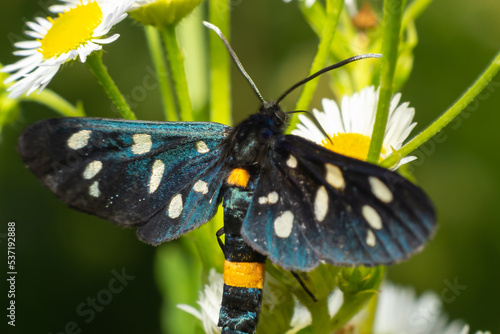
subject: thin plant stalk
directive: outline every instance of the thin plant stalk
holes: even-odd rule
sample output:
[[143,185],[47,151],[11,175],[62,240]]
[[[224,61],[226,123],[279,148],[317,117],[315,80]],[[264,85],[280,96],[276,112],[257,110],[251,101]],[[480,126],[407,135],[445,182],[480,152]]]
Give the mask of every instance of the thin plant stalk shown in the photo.
[[367,162],[378,163],[384,137],[389,113],[390,103],[393,91],[393,83],[395,70],[398,57],[398,51],[401,23],[406,2],[406,0],[385,0],[384,4],[383,31],[383,39],[382,52],[383,56],[381,62],[381,73],[379,95],[374,127],[367,158]]
[[88,56],[86,63],[90,70],[94,74],[101,85],[123,118],[131,120],[137,119],[134,113],[131,109],[126,100],[118,88],[109,74],[105,66],[102,61],[102,52],[94,52]]
[[392,154],[380,163],[384,167],[390,167],[396,164],[400,159],[400,158],[408,155],[430,139],[447,125],[455,118],[478,96],[481,91],[483,91],[500,69],[500,53],[499,51],[490,64],[476,80],[462,95],[457,101],[427,128],[416,136],[409,142],[396,152]]
[[152,60],[156,73],[162,100],[164,115],[166,121],[179,121],[179,117],[175,103],[168,75],[168,70],[160,34],[157,28],[152,26],[144,26],[145,34]]
[[[316,72],[325,66],[330,52],[330,48],[334,38],[342,9],[344,4],[344,0],[327,0],[326,5],[326,18],[317,52],[309,72],[310,75]],[[315,92],[319,78],[308,82],[304,87],[295,108],[297,110],[307,110]],[[297,114],[294,114],[290,122],[290,128],[293,129],[298,121]]]
[[[217,34],[209,33],[210,59],[211,87],[210,110],[210,121],[230,125],[232,124],[231,110],[230,69],[230,61],[229,54]],[[209,21],[220,29],[228,40],[230,39],[229,27],[230,27],[229,0],[211,0],[209,3]]]
[[43,89],[40,93],[36,94],[31,94],[28,96],[23,95],[20,99],[23,101],[35,102],[44,105],[53,110],[62,116],[67,117],[82,117],[86,115],[82,107],[78,106],[74,106],[55,92],[49,89]]
[[[209,33],[210,72],[211,78],[210,91],[210,121],[230,125],[232,124],[230,78],[230,61],[229,54],[219,37],[213,33]],[[228,41],[230,37],[230,5],[229,0],[209,0],[209,21],[221,29]],[[215,229],[222,227],[224,223],[223,211],[221,205],[211,221],[211,226]],[[214,237],[212,232],[210,238]],[[219,264],[216,268],[221,268]]]
[[180,119],[183,121],[194,121],[194,118],[191,104],[185,72],[184,63],[184,57],[178,43],[176,33],[176,25],[171,24],[160,28],[161,33],[165,47],[175,89],[180,115]]

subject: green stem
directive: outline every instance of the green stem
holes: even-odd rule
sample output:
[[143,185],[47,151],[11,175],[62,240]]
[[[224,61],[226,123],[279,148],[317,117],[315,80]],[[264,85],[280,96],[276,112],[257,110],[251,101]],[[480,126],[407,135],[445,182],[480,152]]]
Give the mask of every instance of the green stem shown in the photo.
[[180,112],[180,117],[182,121],[193,121],[194,119],[191,104],[184,66],[184,58],[178,43],[176,33],[176,25],[171,24],[160,28],[168,59],[175,89],[178,104]]
[[310,333],[319,334],[325,333],[325,325],[329,323],[328,302],[328,298],[324,298],[309,305],[308,309],[311,314],[312,318],[312,323],[310,329]]
[[[329,54],[330,48],[334,38],[340,15],[342,11],[344,0],[327,0],[326,5],[326,18],[317,52],[309,73],[310,75],[316,72],[325,66]],[[307,110],[315,92],[319,79],[314,79],[305,84],[295,108],[297,110]],[[294,114],[290,122],[290,128],[293,129],[298,121],[297,114]]]
[[384,5],[383,29],[382,36],[383,43],[382,48],[381,73],[379,97],[374,127],[367,158],[367,162],[378,163],[380,154],[382,147],[385,131],[389,113],[389,108],[393,90],[393,82],[396,65],[398,58],[398,49],[402,18],[406,2],[406,0],[385,0]]
[[165,120],[170,121],[179,121],[179,117],[176,108],[168,75],[168,71],[160,35],[159,31],[154,26],[145,26],[144,28],[149,49],[155,69],[160,89],[164,112]]
[[[210,86],[210,121],[230,125],[232,124],[230,77],[230,61],[229,54],[219,37],[214,33],[210,31],[209,36],[210,68],[211,81]],[[229,0],[209,0],[209,21],[221,29],[227,39],[230,40],[230,5]],[[223,211],[220,206],[219,209],[212,219],[211,224],[212,227],[218,227],[223,226],[224,219],[223,215]]]
[[344,303],[339,310],[335,316],[329,320],[328,329],[324,332],[330,333],[334,333],[345,326],[355,315],[359,313],[369,300],[375,296],[379,292],[376,290],[366,290],[359,292],[352,296],[344,296],[344,298],[348,298],[350,300]]
[[91,71],[96,77],[99,82],[113,103],[117,108],[119,112],[123,118],[133,120],[137,119],[134,113],[130,108],[126,100],[121,93],[111,77],[102,61],[102,52],[94,52],[88,56],[86,63]]
[[[218,36],[214,33],[209,34],[210,55],[211,83],[210,121],[229,125],[232,123],[230,98],[230,61],[229,54]],[[209,3],[209,21],[213,24],[220,28],[228,40],[230,39],[229,31],[230,25],[229,4],[229,0],[211,0]]]
[[440,131],[464,110],[479,94],[489,83],[498,72],[500,69],[500,53],[499,51],[490,64],[476,80],[473,85],[469,87],[455,103],[438,118],[428,127],[400,149],[396,153],[391,155],[380,163],[385,167],[390,167],[396,164],[401,157],[405,157]]
[[74,106],[55,92],[49,89],[45,89],[38,94],[31,94],[28,96],[23,95],[20,99],[23,101],[36,102],[40,104],[44,105],[50,108],[61,115],[65,117],[82,117],[86,115],[83,109],[80,105]]
[[[364,308],[368,302],[378,295],[380,286],[385,274],[386,268],[382,266],[370,268],[361,267],[353,269],[343,269],[339,281],[339,287],[343,294],[343,303],[341,307],[334,316],[330,319],[328,324],[325,328],[325,333],[333,333],[342,328],[356,315]],[[371,333],[371,330],[361,332]]]

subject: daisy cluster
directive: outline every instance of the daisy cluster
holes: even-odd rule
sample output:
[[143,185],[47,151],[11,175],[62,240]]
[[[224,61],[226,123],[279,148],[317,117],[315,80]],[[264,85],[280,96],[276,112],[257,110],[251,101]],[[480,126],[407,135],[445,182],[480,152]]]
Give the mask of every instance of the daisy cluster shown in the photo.
[[[435,292],[428,291],[417,297],[415,290],[409,287],[405,287],[386,282],[382,287],[377,302],[377,308],[373,325],[372,334],[469,334],[470,328],[460,320],[449,321],[443,310],[443,303]],[[222,294],[223,276],[212,269],[209,275],[209,283],[199,292],[198,309],[189,305],[181,304],[177,307],[191,314],[201,321],[205,333],[213,334],[222,332],[217,326],[218,316]],[[290,328],[285,334],[295,334],[312,323],[312,318],[308,309],[296,300],[293,315],[289,324]],[[366,308],[359,313],[344,327],[346,332],[354,334],[360,333],[359,329],[368,318],[368,312]],[[328,308],[330,317],[334,316],[342,306],[344,297],[343,293],[337,288],[330,295],[328,299]],[[492,334],[487,331],[478,331],[474,334]],[[271,291],[265,291],[264,295],[271,293]]]

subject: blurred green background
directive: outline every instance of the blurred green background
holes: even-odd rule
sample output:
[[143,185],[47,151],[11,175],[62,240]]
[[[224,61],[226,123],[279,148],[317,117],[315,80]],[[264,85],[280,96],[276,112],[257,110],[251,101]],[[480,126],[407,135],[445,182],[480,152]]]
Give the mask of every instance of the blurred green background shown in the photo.
[[[16,221],[17,285],[17,333],[60,333],[71,320],[85,333],[160,333],[159,317],[161,300],[153,274],[154,248],[138,242],[133,230],[124,230],[100,219],[68,209],[47,190],[25,169],[16,152],[16,140],[23,128],[35,120],[57,116],[40,105],[24,103],[19,121],[3,130],[0,146],[0,246],[2,254],[6,254],[6,226],[8,221]],[[424,251],[407,262],[389,269],[389,278],[394,282],[414,286],[418,292],[433,290],[443,298],[445,309],[451,319],[462,319],[471,325],[471,330],[488,329],[494,333],[500,331],[498,281],[500,257],[500,189],[500,158],[498,153],[500,114],[500,77],[497,77],[461,118],[450,126],[435,140],[428,143],[415,154],[420,158],[413,166],[419,182],[435,202],[439,218],[439,231]],[[496,0],[435,0],[418,21],[419,43],[416,49],[413,73],[403,91],[403,101],[409,101],[416,110],[417,132],[449,106],[475,78],[500,48],[500,2]],[[290,85],[306,75],[316,48],[317,39],[302,17],[294,3],[286,4],[279,0],[232,0],[232,46],[265,97],[274,98]],[[105,49],[104,61],[125,95],[132,94],[152,68],[141,27],[127,19],[115,29],[123,37]],[[64,68],[48,86],[73,103],[81,99],[89,116],[118,117],[111,112],[110,103],[86,67],[78,62]],[[46,1],[0,1],[0,62],[7,64],[14,61],[12,42],[23,36],[24,22],[44,12]],[[115,270],[121,273],[122,269],[135,278],[119,293],[113,294],[109,303],[88,324],[77,312],[77,307],[106,290]],[[239,74],[233,71],[233,110],[236,122],[255,111],[259,103]],[[140,119],[161,120],[160,99],[157,91],[147,91],[146,95],[136,99],[134,108]],[[294,107],[293,97],[285,102],[284,109]],[[7,307],[4,287],[0,307]],[[196,83],[200,90],[208,86],[208,81]],[[455,282],[462,286],[458,291],[448,288]],[[0,277],[5,282],[5,268]],[[313,104],[319,106],[319,98]]]

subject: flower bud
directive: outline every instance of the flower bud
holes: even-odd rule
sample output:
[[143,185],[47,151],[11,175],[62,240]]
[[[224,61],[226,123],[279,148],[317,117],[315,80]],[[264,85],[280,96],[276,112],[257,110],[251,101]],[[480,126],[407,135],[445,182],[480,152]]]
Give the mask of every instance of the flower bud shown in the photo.
[[202,0],[143,0],[136,2],[137,6],[129,13],[132,18],[145,25],[152,25],[158,28],[168,25],[176,24],[198,6]]

